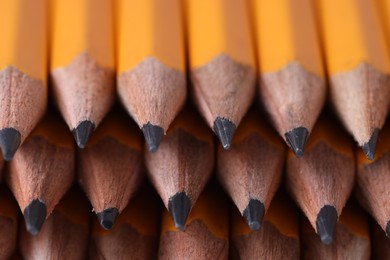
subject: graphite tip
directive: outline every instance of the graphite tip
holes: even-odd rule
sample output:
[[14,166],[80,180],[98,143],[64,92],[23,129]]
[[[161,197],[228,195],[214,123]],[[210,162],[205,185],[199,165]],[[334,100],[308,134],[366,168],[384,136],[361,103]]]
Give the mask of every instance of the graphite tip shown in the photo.
[[155,152],[157,149],[161,141],[162,137],[164,134],[164,129],[159,126],[148,123],[143,125],[142,130],[143,134],[148,146],[149,151],[151,152]]
[[224,118],[217,117],[214,122],[214,130],[216,134],[220,140],[224,149],[229,149],[231,144],[232,139],[236,129],[236,125],[232,122],[231,121]]
[[369,160],[373,160],[375,151],[378,138],[379,134],[379,130],[377,127],[373,132],[368,142],[364,144],[363,143],[362,149],[366,155],[366,156]]
[[184,192],[181,192],[176,194],[169,199],[168,206],[168,211],[169,211],[174,223],[175,227],[183,231],[188,216],[191,208],[191,202],[189,198]]
[[297,127],[288,132],[285,133],[285,137],[287,142],[294,153],[298,158],[302,157],[304,152],[304,147],[306,143],[309,134],[308,130],[304,127]]
[[31,234],[36,236],[39,232],[46,218],[47,211],[46,206],[44,203],[36,199],[35,199],[24,209],[23,213],[25,221],[27,231]]
[[318,215],[317,214],[316,226],[317,232],[320,237],[321,240],[324,244],[329,245],[332,243],[335,229],[338,218],[336,207],[328,205],[325,205],[320,211]]
[[21,137],[20,132],[13,128],[5,128],[1,130],[0,131],[0,147],[2,151],[4,160],[9,161],[12,159],[19,146],[21,142]]
[[248,206],[244,209],[243,214],[244,217],[250,229],[254,231],[259,229],[264,216],[265,211],[264,204],[260,202],[261,201],[255,199],[251,199],[249,202]]
[[390,237],[390,220],[389,220],[386,225],[386,234],[389,239]]
[[81,122],[80,122],[78,126],[72,130],[73,135],[77,144],[79,148],[85,148],[86,145],[91,135],[95,128],[95,124],[88,120],[86,120]]
[[117,208],[108,208],[106,209],[105,209],[101,212],[97,213],[97,217],[102,228],[103,228],[106,230],[110,230],[112,227],[114,223],[117,216],[118,216],[119,212]]

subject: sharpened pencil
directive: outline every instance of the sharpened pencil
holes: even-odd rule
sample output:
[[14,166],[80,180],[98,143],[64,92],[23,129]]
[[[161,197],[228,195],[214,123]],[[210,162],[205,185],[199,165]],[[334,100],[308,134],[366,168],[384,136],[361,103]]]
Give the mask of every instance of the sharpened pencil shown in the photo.
[[119,0],[118,13],[119,17],[118,26],[118,82],[117,89],[121,102],[142,130],[150,152],[156,151],[163,136],[174,119],[181,109],[186,99],[185,55],[184,44],[184,34],[182,16],[182,0],[167,0],[163,1],[157,0]]
[[188,50],[192,96],[199,110],[209,126],[213,129],[225,149],[229,148],[235,131],[251,104],[255,93],[255,60],[251,35],[249,12],[246,0],[186,0],[186,15]]
[[47,104],[47,6],[48,2],[45,0],[38,0],[34,1],[26,0],[0,0],[0,24],[2,24],[2,32],[0,35],[0,148],[2,152],[4,160],[9,161],[12,159],[17,149],[31,132],[44,114]]
[[304,217],[301,224],[301,235],[303,246],[302,255],[302,259],[317,259],[322,260],[330,259],[341,260],[345,259],[368,260],[370,259],[371,251],[371,246],[369,224],[367,215],[355,202],[349,202],[344,209],[336,226],[334,236],[334,242],[330,245],[323,244],[316,234],[309,221]]
[[342,131],[334,118],[323,115],[316,124],[308,141],[305,156],[298,158],[290,151],[287,158],[286,185],[289,192],[308,219],[323,243],[328,245],[332,243],[335,230],[336,224],[341,213],[353,188],[355,176],[355,160],[353,150],[352,142],[346,133]]
[[188,108],[181,112],[172,124],[166,136],[161,142],[159,150],[154,153],[145,152],[145,163],[148,170],[148,174],[149,178],[162,199],[166,208],[168,209],[177,228],[183,229],[188,215],[195,204],[199,195],[202,191],[212,173],[214,162],[214,143],[213,136],[211,132],[196,113],[195,113]]
[[90,246],[90,252],[89,257],[92,259],[110,259],[123,260],[127,259],[131,256],[132,259],[156,259],[159,234],[159,228],[161,207],[159,207],[157,194],[149,187],[143,186],[141,191],[131,200],[129,204],[118,217],[111,231],[104,230],[95,219],[92,225],[91,241]]
[[86,193],[99,220],[100,225],[105,229],[111,229],[117,215],[121,213],[128,203],[130,199],[139,186],[143,176],[142,158],[143,154],[143,145],[140,133],[136,126],[128,120],[127,116],[122,111],[114,110],[101,124],[101,125],[92,136],[89,142],[84,149],[78,151],[78,176],[80,184]]
[[334,108],[345,127],[352,135],[369,159],[373,159],[379,131],[384,126],[390,103],[390,54],[385,42],[383,26],[380,22],[379,12],[374,0],[321,0],[315,2],[320,20],[326,64],[330,85],[330,100]]
[[259,229],[264,215],[267,211],[273,197],[279,186],[281,180],[285,157],[285,148],[282,141],[265,122],[261,119],[259,114],[252,110],[245,116],[237,130],[232,142],[231,148],[227,151],[219,144],[217,155],[217,174],[219,181],[230,196],[244,218],[245,218],[250,229],[255,230]]
[[72,188],[64,197],[56,207],[53,212],[44,224],[41,231],[38,235],[34,236],[23,227],[20,233],[20,239],[19,244],[20,252],[25,260],[42,259],[73,259],[77,260],[87,259],[87,250],[89,233],[90,209],[87,201],[78,188]]
[[158,259],[200,259],[198,260],[216,259],[220,260],[224,259],[228,259],[229,243],[229,229],[227,205],[225,199],[221,194],[220,190],[215,187],[208,187],[201,195],[190,214],[185,226],[185,231],[177,230],[175,225],[168,212],[164,210],[162,222],[160,241],[158,255]]
[[266,108],[278,132],[298,157],[303,156],[304,146],[322,108],[326,96],[325,78],[320,47],[319,36],[315,21],[314,7],[311,0],[251,0],[253,17],[257,42],[257,49],[260,78],[260,101]]
[[113,22],[114,16],[113,1],[109,0],[53,0],[52,5],[52,10],[51,67],[50,71],[52,86],[53,97],[65,121],[72,132],[78,146],[84,148],[91,134],[109,110],[114,100],[114,33]]
[[390,195],[390,191],[388,188],[388,183],[390,183],[390,177],[389,173],[390,165],[390,121],[388,121],[381,132],[376,153],[374,159],[370,161],[366,159],[363,152],[358,150],[357,153],[357,183],[355,191],[360,204],[367,210],[386,233],[389,238],[390,236],[390,203],[389,199]]
[[275,196],[264,218],[264,223],[260,230],[256,231],[250,230],[236,210],[234,211],[233,215],[231,237],[231,259],[279,259],[299,259],[300,255],[299,224],[298,217],[298,213],[296,208],[288,197],[280,193]]
[[39,231],[46,218],[49,216],[56,205],[72,184],[75,176],[75,158],[74,147],[72,137],[63,121],[59,118],[58,114],[54,114],[49,113],[39,124],[29,137],[16,153],[13,160],[9,163],[6,178],[8,185],[13,193],[23,213],[27,229],[31,234],[36,235]]

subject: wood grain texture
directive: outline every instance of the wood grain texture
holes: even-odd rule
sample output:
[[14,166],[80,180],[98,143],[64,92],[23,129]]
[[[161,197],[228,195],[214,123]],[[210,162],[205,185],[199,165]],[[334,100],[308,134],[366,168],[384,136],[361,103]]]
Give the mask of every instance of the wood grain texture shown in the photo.
[[366,159],[363,152],[359,150],[356,151],[357,161],[357,186],[355,190],[356,197],[365,209],[369,212],[382,228],[382,229],[386,231],[386,226],[390,218],[390,202],[388,199],[390,195],[390,192],[388,188],[388,184],[390,181],[389,171],[390,167],[390,121],[387,122],[379,136],[376,154],[373,161],[370,161]]
[[142,138],[138,129],[128,118],[122,111],[114,110],[102,123],[100,128],[92,135],[90,140],[85,149],[78,151],[78,178],[81,185],[90,200],[95,212],[99,212],[112,207],[116,208],[121,212],[126,206],[132,196],[139,186],[143,176],[143,168],[142,163],[143,147]]
[[256,231],[251,231],[237,211],[233,212],[232,228],[231,235],[231,259],[299,259],[300,255],[299,224],[297,210],[288,197],[280,194],[278,194],[272,202],[268,211],[265,216],[263,224],[260,230]]
[[71,134],[67,131],[66,126],[59,118],[57,114],[48,114],[20,148],[15,155],[13,160],[8,165],[8,170],[6,176],[6,180],[16,199],[22,211],[33,199],[38,199],[46,205],[48,217],[56,205],[69,188],[73,181],[75,176],[75,163],[74,144]]
[[164,210],[162,224],[158,255],[158,259],[228,259],[229,244],[228,235],[228,215],[226,202],[216,187],[209,187],[201,195],[189,216],[185,228],[184,232],[176,229],[168,212]]
[[55,208],[51,216],[47,219],[38,235],[33,236],[26,231],[24,226],[20,233],[19,247],[23,258],[27,260],[50,259],[86,259],[89,231],[89,221],[90,217],[88,204],[85,198],[81,192],[73,187]]
[[192,69],[190,76],[192,84],[193,99],[208,125],[213,129],[214,121],[218,116],[229,120],[238,126],[241,120],[244,116],[252,102],[255,91],[254,85],[255,81],[255,69],[251,66],[237,62],[226,54],[220,54],[203,66]]
[[311,227],[309,222],[306,218],[302,219],[301,228],[301,234],[303,246],[302,259],[357,259],[366,260],[370,259],[371,251],[371,246],[369,224],[367,215],[355,204],[349,202],[343,211],[338,222],[334,236],[334,242],[330,245],[326,245],[322,243],[319,237],[315,234],[315,230]]
[[19,131],[21,135],[21,143],[22,143],[38,123],[44,114],[47,106],[47,88],[46,83],[41,80],[36,79],[26,74],[17,68],[11,65],[4,68],[0,71],[0,112],[0,129],[12,127]]
[[261,119],[261,115],[255,111],[251,111],[244,118],[233,139],[232,145],[229,150],[224,150],[221,145],[218,146],[217,159],[217,176],[221,184],[230,196],[241,213],[241,215],[251,199],[256,199],[263,203],[267,210],[282,178],[282,172],[284,164],[286,150],[282,141],[273,131],[265,121]]
[[309,71],[298,62],[292,61],[279,70],[262,74],[260,80],[260,90],[261,101],[264,105],[270,115],[273,122],[277,130],[282,137],[285,137],[285,133],[290,131],[295,128],[300,127],[305,127],[310,133],[320,113],[324,103],[326,94],[325,79]]
[[212,173],[214,162],[214,143],[213,136],[211,132],[196,114],[188,109],[180,113],[173,123],[164,139],[162,141],[159,148],[156,152],[152,153],[145,151],[145,163],[148,170],[148,176],[161,198],[168,209],[168,202],[170,197],[180,192],[185,192],[191,201],[192,207],[203,189]]
[[93,259],[128,259],[130,255],[134,259],[156,259],[159,234],[160,208],[158,202],[157,194],[150,188],[143,187],[139,194],[137,194],[135,198],[131,200],[129,204],[118,217],[111,231],[103,230],[96,219],[92,224],[92,228],[90,248],[90,257]]
[[162,127],[166,133],[169,126],[184,104],[186,96],[186,81],[185,74],[181,71],[169,67],[152,57],[147,57],[135,67],[128,71],[121,73],[118,77],[118,83],[117,90],[122,103],[141,129],[144,124],[150,123]]
[[52,85],[51,84],[53,97],[58,107],[68,126],[71,130],[77,127],[79,123],[85,120],[91,121],[97,126],[109,110],[115,99],[114,84],[114,69],[103,67],[96,62],[89,53],[85,51],[79,54],[66,66],[53,69],[50,73]]
[[335,206],[339,217],[352,190],[355,176],[355,162],[352,144],[351,140],[344,132],[340,131],[340,127],[334,119],[328,118],[322,116],[317,123],[307,144],[305,154],[302,158],[298,158],[290,151],[287,158],[286,183],[287,189],[309,220],[313,227],[316,227],[316,223],[317,215],[322,207],[326,205]]
[[10,192],[5,186],[1,186],[0,191],[0,259],[7,259],[11,258],[15,251],[17,242],[18,226],[18,211],[17,204],[12,196]]
[[351,133],[360,146],[368,142],[375,128],[383,128],[390,105],[390,76],[378,70],[373,66],[367,63],[361,63],[353,69],[349,71],[331,75],[330,80],[330,93],[331,101],[339,117],[348,131]]

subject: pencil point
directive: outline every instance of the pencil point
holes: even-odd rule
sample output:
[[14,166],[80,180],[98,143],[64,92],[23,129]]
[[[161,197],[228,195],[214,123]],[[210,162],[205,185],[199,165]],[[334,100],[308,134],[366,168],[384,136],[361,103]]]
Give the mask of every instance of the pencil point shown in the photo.
[[244,209],[243,214],[244,218],[245,218],[250,229],[254,231],[259,229],[264,216],[265,211],[264,204],[260,202],[261,201],[255,199],[251,199],[247,207]]
[[21,137],[20,132],[13,128],[5,128],[1,130],[0,131],[0,145],[3,155],[4,160],[9,161],[12,159],[19,146],[21,141]]
[[220,140],[224,149],[229,149],[230,147],[233,136],[236,129],[236,125],[232,122],[229,120],[223,118],[217,117],[214,122],[214,130],[216,134]]
[[77,144],[79,148],[85,148],[86,145],[91,135],[95,128],[95,124],[88,120],[84,120],[75,128],[72,131],[73,134]]
[[175,227],[183,231],[188,216],[191,208],[191,202],[189,198],[184,192],[181,192],[176,194],[169,199],[168,206],[168,210],[170,213],[174,223]]
[[108,208],[106,209],[105,209],[101,212],[97,213],[97,217],[102,228],[103,228],[106,230],[110,230],[112,227],[114,223],[117,216],[118,216],[119,212],[117,208]]
[[324,244],[329,245],[331,244],[333,240],[333,236],[338,218],[336,209],[334,206],[326,205],[320,210],[320,211],[318,215],[317,214],[316,226],[317,232],[320,237],[321,240]]
[[46,205],[42,202],[36,199],[35,199],[24,209],[23,213],[25,221],[27,231],[31,234],[33,235],[37,235],[41,228],[46,218]]
[[390,239],[390,221],[388,221],[386,225],[386,233],[387,237],[389,237]]
[[375,151],[378,138],[379,134],[379,130],[377,127],[373,132],[372,136],[371,136],[369,141],[367,143],[363,144],[362,149],[366,155],[366,156],[369,160],[373,160]]
[[148,148],[150,152],[155,152],[157,149],[159,145],[161,140],[164,133],[164,129],[159,126],[148,123],[143,125],[142,130],[145,139],[148,145]]
[[306,143],[309,134],[308,130],[304,127],[297,127],[288,132],[285,133],[285,137],[290,147],[294,153],[298,158],[302,157],[304,152],[304,147]]

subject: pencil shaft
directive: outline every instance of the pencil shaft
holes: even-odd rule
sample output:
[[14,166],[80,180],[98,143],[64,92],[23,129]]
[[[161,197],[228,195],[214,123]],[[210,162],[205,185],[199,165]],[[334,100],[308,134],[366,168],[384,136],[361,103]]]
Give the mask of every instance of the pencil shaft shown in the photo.
[[[52,20],[51,69],[50,73],[52,82],[53,97],[70,130],[76,129],[84,121],[89,121],[95,128],[105,116],[114,100],[114,11],[113,2],[108,0],[100,0],[96,1],[86,0],[79,1],[75,0],[55,0],[52,4]],[[81,140],[76,140],[80,146],[84,146],[88,139],[87,135]]]
[[[117,88],[119,96],[126,109],[141,128],[148,124],[161,128],[161,135],[167,131],[169,126],[182,107],[186,97],[186,91],[184,41],[181,1],[177,0],[164,1],[152,0],[141,1],[133,0],[120,0],[119,4],[118,57],[118,84]],[[158,147],[158,141],[149,140],[150,145]]]
[[314,8],[309,0],[279,0],[273,1],[253,0],[251,9],[253,16],[257,46],[260,78],[260,92],[261,100],[270,114],[272,120],[280,135],[284,138],[286,133],[298,127],[305,127],[310,133],[320,112],[325,99],[326,89],[318,33],[315,21]]
[[[0,146],[5,160],[11,160],[16,150],[36,125],[46,109],[47,101],[47,88],[46,84],[47,72],[47,32],[46,28],[47,18],[47,1],[41,0],[32,2],[27,0],[2,0],[0,3],[0,22],[4,25],[0,39],[0,122]],[[12,136],[3,132],[9,130],[15,131]]]
[[[250,31],[248,7],[245,1],[230,0],[226,1],[218,0],[186,0],[187,29],[188,33],[190,76],[192,84],[193,98],[209,126],[214,130],[221,140],[225,148],[228,148],[235,128],[240,122],[252,101],[255,89],[254,85],[255,75],[253,46]],[[225,134],[219,130],[216,123],[218,118],[228,120],[231,124],[227,140],[220,136]]]

